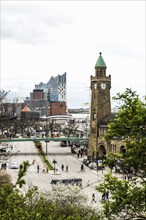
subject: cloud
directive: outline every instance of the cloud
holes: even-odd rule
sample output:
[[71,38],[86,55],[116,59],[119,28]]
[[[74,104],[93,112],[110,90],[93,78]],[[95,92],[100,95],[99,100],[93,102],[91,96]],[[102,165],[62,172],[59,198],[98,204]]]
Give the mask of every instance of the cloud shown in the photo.
[[16,41],[20,43],[29,44],[41,44],[52,43],[50,44],[57,42],[54,39],[54,34],[55,29],[61,30],[62,27],[66,26],[73,25],[73,21],[65,14],[58,11],[57,10],[52,12],[51,7],[47,7],[45,8],[40,5],[35,4],[31,8],[27,1],[26,5],[24,2],[23,2],[15,4],[15,3],[10,4],[2,5],[1,28],[1,35],[2,39],[8,39]]
[[1,37],[1,86],[5,89],[13,91],[18,87],[18,96],[24,93],[26,97],[33,89],[35,85],[42,81],[47,82],[51,76],[55,76],[67,71],[67,95],[70,106],[89,101],[89,92],[85,91],[85,87],[90,87],[90,76],[95,74],[94,66],[101,50],[107,66],[107,75],[110,74],[112,78],[112,95],[118,91],[123,90],[127,87],[132,87],[140,93],[144,93],[145,83],[145,20],[144,1],[1,1],[1,9],[2,13],[1,18]]

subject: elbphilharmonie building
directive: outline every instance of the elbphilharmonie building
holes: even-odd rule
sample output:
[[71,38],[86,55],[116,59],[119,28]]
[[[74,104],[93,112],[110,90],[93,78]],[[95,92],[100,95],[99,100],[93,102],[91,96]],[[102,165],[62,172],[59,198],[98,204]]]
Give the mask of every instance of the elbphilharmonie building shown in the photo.
[[44,92],[45,97],[44,97],[47,101],[54,102],[65,102],[66,100],[66,71],[65,73],[61,75],[57,75],[56,77],[51,76],[50,80],[46,83],[42,83],[42,82],[36,85],[35,86],[35,90],[43,90]]

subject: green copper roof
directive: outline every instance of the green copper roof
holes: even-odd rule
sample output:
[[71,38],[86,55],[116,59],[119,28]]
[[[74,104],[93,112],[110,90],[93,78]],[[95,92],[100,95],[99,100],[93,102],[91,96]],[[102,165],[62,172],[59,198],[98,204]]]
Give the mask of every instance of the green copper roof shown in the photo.
[[106,65],[104,60],[103,59],[101,53],[102,55],[101,51],[99,54],[100,54],[98,59],[95,65],[95,68],[100,67],[105,67],[106,69]]

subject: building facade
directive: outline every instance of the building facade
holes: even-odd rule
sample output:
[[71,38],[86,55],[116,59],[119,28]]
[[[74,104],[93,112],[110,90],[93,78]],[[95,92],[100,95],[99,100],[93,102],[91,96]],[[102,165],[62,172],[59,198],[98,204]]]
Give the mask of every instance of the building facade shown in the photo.
[[61,115],[63,115],[67,114],[66,95],[66,73],[62,74],[64,75],[57,75],[57,77],[51,77],[48,83],[42,83],[42,82],[37,85],[35,85],[35,89],[30,94],[30,100],[25,100],[25,104],[32,110],[30,111],[36,111],[40,112],[40,115],[43,116]]
[[42,82],[36,85],[35,84],[35,89],[38,90],[43,90],[44,92],[44,98],[48,101],[55,102],[59,101],[59,102],[63,101],[64,103],[66,100],[66,71],[65,73],[61,75],[57,75],[56,77],[51,76],[50,80],[46,83],[42,83]]
[[32,112],[26,105],[21,111],[21,120],[24,121],[35,121],[39,120],[40,116],[39,112]]
[[30,99],[31,101],[36,100],[44,100],[45,97],[44,92],[44,91],[40,89],[36,89],[34,90],[32,91],[34,92],[30,93]]
[[67,105],[66,107],[66,102],[49,102],[48,105],[48,116],[57,115],[65,115],[66,113]]

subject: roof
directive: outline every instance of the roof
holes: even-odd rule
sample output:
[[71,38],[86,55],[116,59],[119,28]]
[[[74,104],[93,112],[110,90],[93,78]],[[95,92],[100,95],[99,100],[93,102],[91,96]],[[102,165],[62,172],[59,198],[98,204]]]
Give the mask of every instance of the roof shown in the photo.
[[104,60],[101,54],[102,54],[100,51],[98,59],[95,65],[95,68],[102,67],[106,68],[106,65]]
[[117,113],[112,112],[114,113],[112,113],[104,118],[103,117],[103,121],[102,119],[99,125],[100,127],[101,125],[101,127],[106,125],[107,127],[107,125],[110,121],[114,120],[114,119],[117,115]]
[[43,116],[42,115],[41,119],[56,119],[60,120],[63,119],[61,120],[66,119],[72,119],[72,116],[70,115],[54,115],[50,116],[47,116],[49,117]]
[[31,110],[26,106],[20,111],[23,112],[30,112]]

